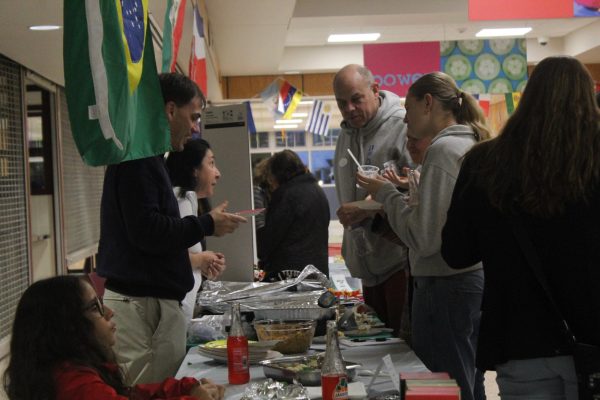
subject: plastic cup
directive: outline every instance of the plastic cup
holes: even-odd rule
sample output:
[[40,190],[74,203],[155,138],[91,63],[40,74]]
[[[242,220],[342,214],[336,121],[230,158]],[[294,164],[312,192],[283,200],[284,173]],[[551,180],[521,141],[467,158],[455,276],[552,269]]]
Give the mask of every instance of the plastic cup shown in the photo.
[[383,171],[381,172],[391,171],[397,174],[398,175],[400,175],[397,165],[395,161],[391,160],[392,161],[386,161],[383,165]]
[[377,176],[379,171],[379,167],[371,165],[362,165],[360,170],[359,171],[362,175],[367,176],[365,177],[373,178]]

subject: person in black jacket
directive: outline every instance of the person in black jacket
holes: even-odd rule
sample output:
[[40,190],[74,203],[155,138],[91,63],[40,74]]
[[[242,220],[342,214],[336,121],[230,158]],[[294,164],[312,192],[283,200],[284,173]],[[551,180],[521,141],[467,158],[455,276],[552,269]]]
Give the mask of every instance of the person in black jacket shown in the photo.
[[273,193],[267,210],[265,226],[259,231],[258,250],[261,266],[267,272],[267,278],[273,276],[284,270],[301,270],[310,263],[328,276],[328,228],[330,217],[328,201],[322,189],[295,152],[286,149],[273,155],[269,160],[267,168],[270,183]]
[[[164,157],[160,155],[111,165],[106,169],[101,205],[101,225],[97,273],[106,279],[104,300],[115,312],[114,320],[119,326],[119,338],[115,351],[124,364],[129,384],[156,382],[174,375],[185,355],[187,321],[180,306],[181,301],[193,286],[194,280],[187,249],[208,235],[220,236],[234,231],[245,218],[224,212],[226,202],[214,208],[210,213],[199,216],[180,217],[179,209],[164,162]],[[159,78],[165,105],[165,113],[169,123],[172,150],[181,151],[185,143],[198,128],[197,124],[205,104],[205,97],[193,81],[181,74],[161,74]]]
[[442,256],[451,268],[465,268],[482,260],[485,278],[477,356],[477,364],[480,369],[496,371],[501,399],[578,399],[577,382],[571,348],[560,321],[526,259],[513,231],[513,225],[522,226],[538,258],[554,300],[578,341],[600,346],[600,144],[600,111],[595,104],[592,78],[581,62],[571,57],[549,57],[537,64],[528,82],[519,104],[498,137],[475,146],[466,156],[458,176],[442,237]]

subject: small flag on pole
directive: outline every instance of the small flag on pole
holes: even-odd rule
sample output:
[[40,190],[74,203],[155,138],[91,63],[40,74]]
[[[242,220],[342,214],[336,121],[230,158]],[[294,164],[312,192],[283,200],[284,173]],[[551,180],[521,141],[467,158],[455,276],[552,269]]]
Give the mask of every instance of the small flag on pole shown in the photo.
[[302,93],[288,82],[281,78],[277,78],[262,91],[260,95],[261,98],[275,119],[287,119],[291,118],[292,114],[296,109],[302,98]]
[[329,127],[329,123],[331,118],[331,110],[329,105],[325,105],[321,100],[314,100],[313,107],[305,129],[308,132],[320,135],[327,135]]
[[194,4],[193,11],[194,18],[191,51],[189,66],[189,73],[190,77],[200,88],[205,96],[208,96],[207,89],[206,53],[205,49],[203,20],[200,15],[199,10],[196,4]]
[[185,12],[186,0],[168,0],[164,21],[163,38],[162,65],[162,72],[175,72],[180,41],[182,34]]

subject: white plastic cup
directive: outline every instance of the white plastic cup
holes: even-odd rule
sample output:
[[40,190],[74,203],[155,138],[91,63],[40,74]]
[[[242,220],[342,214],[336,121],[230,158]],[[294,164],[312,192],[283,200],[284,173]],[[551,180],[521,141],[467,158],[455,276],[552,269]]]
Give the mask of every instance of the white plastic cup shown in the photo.
[[391,171],[397,174],[398,175],[400,175],[397,164],[396,163],[394,160],[389,160],[391,161],[386,161],[383,165],[383,169],[382,173],[387,171]]
[[363,175],[367,177],[372,178],[373,178],[377,176],[379,172],[379,167],[371,165],[362,165],[360,170],[358,171]]

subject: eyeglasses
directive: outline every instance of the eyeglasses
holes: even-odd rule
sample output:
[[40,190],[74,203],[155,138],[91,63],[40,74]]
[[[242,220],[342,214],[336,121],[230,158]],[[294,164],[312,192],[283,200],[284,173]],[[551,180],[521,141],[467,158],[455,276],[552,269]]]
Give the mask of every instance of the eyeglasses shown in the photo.
[[84,313],[85,312],[90,311],[97,311],[103,318],[105,315],[105,309],[101,299],[97,297],[94,297],[96,298],[83,308]]
[[201,124],[201,114],[199,113],[196,113],[192,114],[192,119],[197,127],[200,128]]

